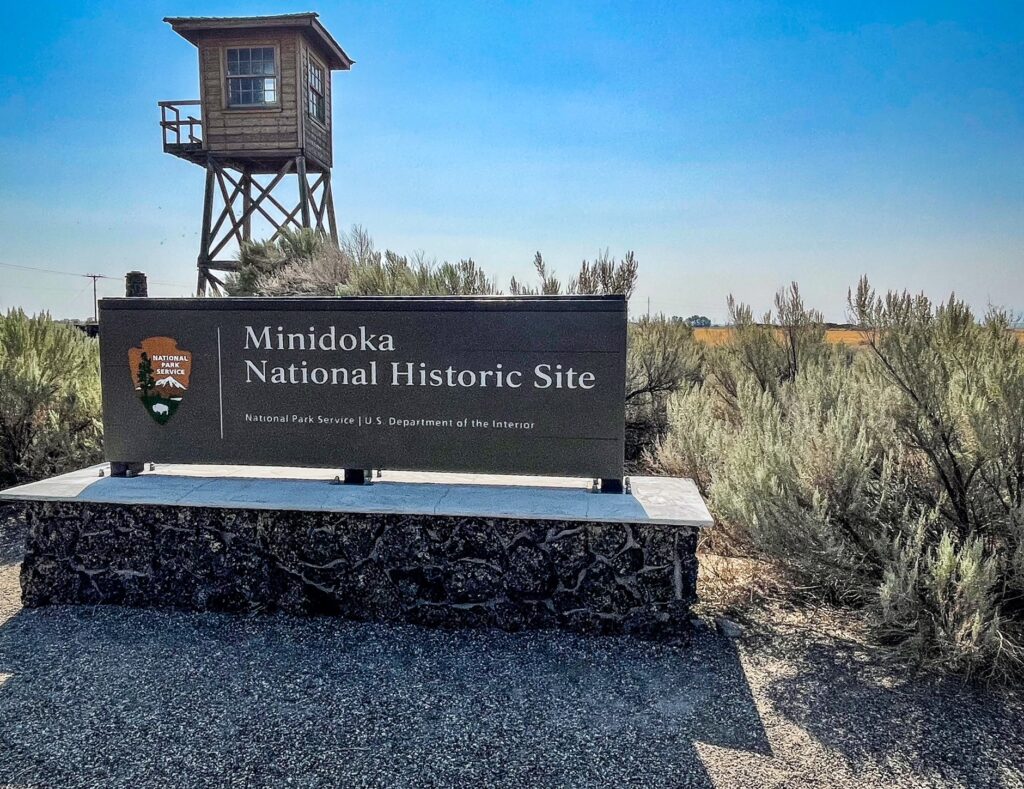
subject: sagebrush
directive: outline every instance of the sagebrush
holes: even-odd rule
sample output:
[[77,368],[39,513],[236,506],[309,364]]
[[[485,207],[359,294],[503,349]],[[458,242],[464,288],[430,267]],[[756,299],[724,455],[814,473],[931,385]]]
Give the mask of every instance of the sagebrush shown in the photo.
[[865,608],[879,637],[915,661],[968,674],[1002,677],[1020,674],[1024,652],[1024,346],[1012,335],[1007,315],[994,310],[979,321],[964,303],[953,298],[941,305],[905,293],[875,294],[864,280],[849,297],[851,315],[865,338],[862,351],[826,344],[821,316],[803,305],[797,286],[778,294],[776,311],[755,323],[748,307],[730,302],[734,332],[728,344],[706,351],[703,381],[673,396],[669,408],[669,432],[655,456],[661,468],[695,477],[727,534],[789,570],[795,586],[833,601]]
[[19,309],[0,316],[0,488],[58,473],[98,461],[101,456],[102,427],[101,423],[98,342],[71,326],[55,322],[46,315],[30,317]]

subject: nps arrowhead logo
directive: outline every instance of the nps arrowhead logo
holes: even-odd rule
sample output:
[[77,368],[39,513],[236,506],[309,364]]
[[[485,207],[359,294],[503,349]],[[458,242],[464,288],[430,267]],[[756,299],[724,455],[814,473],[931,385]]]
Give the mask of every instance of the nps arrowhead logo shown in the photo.
[[133,386],[151,417],[159,424],[165,424],[176,411],[189,386],[192,360],[192,353],[178,348],[176,339],[168,337],[151,337],[142,341],[139,347],[131,348],[128,354]]

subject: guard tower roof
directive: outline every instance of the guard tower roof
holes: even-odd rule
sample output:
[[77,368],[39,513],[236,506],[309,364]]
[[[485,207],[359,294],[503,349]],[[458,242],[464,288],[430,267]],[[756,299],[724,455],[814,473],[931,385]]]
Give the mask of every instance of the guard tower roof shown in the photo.
[[187,40],[197,46],[204,33],[213,31],[275,29],[298,29],[318,48],[327,59],[328,67],[333,70],[348,70],[354,62],[319,21],[317,13],[312,12],[289,14],[240,17],[166,17],[163,21],[171,25],[173,30]]

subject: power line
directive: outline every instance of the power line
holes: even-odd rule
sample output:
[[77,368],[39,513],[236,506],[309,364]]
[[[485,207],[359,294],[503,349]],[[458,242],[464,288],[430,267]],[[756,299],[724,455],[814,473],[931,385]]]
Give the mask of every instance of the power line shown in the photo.
[[[121,280],[121,277],[98,274],[83,274],[45,268],[34,267],[0,262],[0,267],[36,272],[88,278],[93,278],[95,284],[95,279]],[[190,288],[191,286],[176,282],[168,282],[153,280],[148,280],[153,284],[174,287],[179,287]]]
[[51,269],[33,267],[15,264],[4,263],[0,262],[0,266],[8,268],[30,271],[71,276],[80,277],[94,277],[106,279],[118,279],[105,275],[89,275]]
[[60,302],[58,307],[53,310],[55,312],[69,308],[72,305],[78,302],[79,298],[83,295],[89,286],[86,284],[79,289],[71,297]]
[[[94,314],[94,321],[98,321],[98,305],[97,282],[100,279],[117,281],[121,278],[100,274],[83,274],[58,270],[14,264],[0,262],[0,266],[11,269],[45,273],[91,279],[92,283]],[[152,284],[187,288],[191,287],[178,283],[173,283],[151,280]]]

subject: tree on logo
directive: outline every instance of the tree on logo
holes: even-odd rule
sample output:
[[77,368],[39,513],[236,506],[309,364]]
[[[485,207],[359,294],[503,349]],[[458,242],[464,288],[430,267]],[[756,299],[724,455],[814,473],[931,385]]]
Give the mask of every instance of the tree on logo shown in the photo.
[[144,397],[148,397],[150,392],[155,386],[152,364],[147,353],[143,352],[140,359],[137,376],[137,382],[142,391]]

